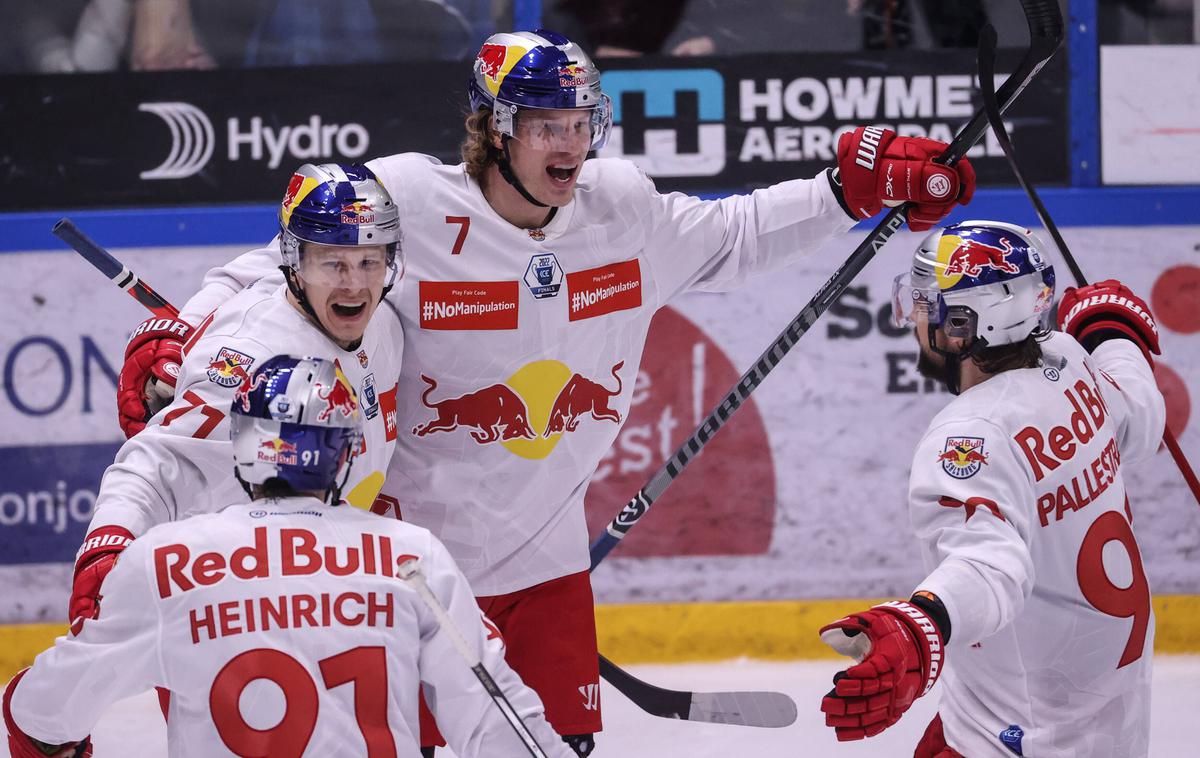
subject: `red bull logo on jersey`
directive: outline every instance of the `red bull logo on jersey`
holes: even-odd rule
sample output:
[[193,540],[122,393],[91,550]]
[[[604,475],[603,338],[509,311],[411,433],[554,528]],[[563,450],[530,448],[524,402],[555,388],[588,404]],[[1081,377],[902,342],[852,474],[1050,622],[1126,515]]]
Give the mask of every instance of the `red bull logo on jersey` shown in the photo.
[[357,408],[357,400],[353,389],[340,367],[335,365],[336,378],[332,386],[316,385],[318,397],[326,403],[318,415],[318,421],[326,421],[335,413],[340,413],[342,417],[349,418],[355,415]]
[[254,362],[252,357],[240,352],[222,346],[217,355],[208,363],[207,374],[210,381],[224,387],[231,388],[250,384],[250,379],[249,371]]
[[260,462],[282,465],[297,465],[297,445],[278,438],[263,440],[257,452],[257,457]]
[[375,211],[373,206],[367,203],[355,200],[357,201],[343,205],[340,210],[340,217],[341,223],[352,225],[374,223],[375,219]]
[[987,456],[983,450],[985,438],[963,437],[948,437],[946,441],[944,451],[938,455],[938,459],[941,463],[944,471],[951,476],[957,479],[966,479],[975,475],[983,465],[987,465]]
[[613,406],[624,390],[625,383],[620,374],[625,362],[620,360],[610,368],[611,379],[598,381],[571,369],[559,361],[545,360],[525,365],[504,381],[456,395],[439,391],[439,381],[425,375],[420,376],[427,386],[421,397],[422,404],[436,413],[435,417],[412,428],[412,434],[419,438],[441,432],[453,432],[463,427],[478,444],[498,443],[521,457],[539,459],[547,457],[565,434],[576,432],[584,422],[609,422],[619,427],[623,415]]

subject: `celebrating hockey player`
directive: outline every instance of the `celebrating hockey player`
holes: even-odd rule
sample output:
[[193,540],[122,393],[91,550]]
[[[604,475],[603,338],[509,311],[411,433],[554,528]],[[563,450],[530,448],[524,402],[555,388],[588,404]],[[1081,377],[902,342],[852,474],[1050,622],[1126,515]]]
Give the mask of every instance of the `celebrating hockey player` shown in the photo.
[[929,573],[909,600],[886,603],[826,625],[821,639],[859,663],[835,676],[835,687],[820,705],[840,741],[867,738],[890,726],[941,677],[940,709],[915,751],[918,758],[1042,755],[1135,758],[1147,755],[1154,617],[1121,468],[1155,452],[1165,426],[1165,406],[1152,374],[1152,355],[1159,352],[1155,323],[1145,303],[1115,279],[1065,291],[1057,314],[1062,333],[1046,333],[1054,297],[1054,272],[1030,231],[1005,223],[973,221],[935,231],[918,247],[910,273],[897,278],[893,301],[899,324],[914,325],[924,375],[942,380],[957,397],[933,419],[915,451],[909,493],[910,513]]
[[359,462],[361,406],[350,389],[344,407],[330,413],[329,390],[345,381],[335,362],[278,355],[265,360],[252,375],[251,388],[228,407],[235,473],[253,502],[150,529],[127,547],[105,581],[100,615],[76,628],[9,683],[2,702],[12,758],[42,758],[57,751],[90,756],[87,735],[110,704],[158,685],[173,692],[167,739],[171,756],[418,756],[418,682],[427,682],[430,704],[449,743],[459,756],[514,757],[530,755],[465,662],[456,653],[450,634],[412,587],[397,578],[399,569],[415,558],[427,583],[548,756],[573,755],[546,723],[539,699],[504,662],[504,642],[480,612],[468,584],[441,543],[425,529],[339,505],[340,489]]
[[[123,546],[155,524],[210,512],[246,497],[229,472],[228,410],[232,402],[244,402],[251,387],[250,373],[265,359],[276,354],[314,355],[335,361],[338,380],[324,387],[328,418],[348,414],[351,392],[360,396],[364,427],[363,448],[342,494],[350,503],[369,508],[379,490],[396,439],[395,398],[402,339],[401,327],[389,308],[373,317],[385,293],[395,282],[400,266],[400,228],[395,204],[370,171],[363,166],[303,165],[292,178],[280,210],[281,237],[274,256],[277,265],[281,255],[286,282],[265,282],[241,292],[202,322],[191,334],[183,359],[176,350],[169,362],[155,357],[156,365],[175,364],[179,390],[172,405],[123,446],[103,478],[89,532],[77,558],[69,612],[72,623],[92,616],[101,583]],[[165,319],[152,321],[132,338],[135,345],[152,331],[182,334],[191,327]],[[283,439],[258,451],[263,460],[294,457],[297,453]]]
[[[423,154],[398,154],[368,163],[396,200],[406,232],[407,275],[390,297],[404,322],[405,346],[397,401],[400,435],[381,501],[405,519],[427,527],[444,541],[508,641],[508,661],[543,698],[549,722],[584,756],[601,726],[596,642],[583,500],[591,477],[626,420],[650,321],[656,311],[687,290],[731,290],[752,274],[776,270],[816,250],[883,206],[914,200],[909,226],[925,229],[972,196],[975,175],[966,160],[951,168],[933,162],[945,145],[868,126],[842,136],[836,169],[715,202],[659,192],[631,161],[585,158],[609,137],[612,110],[596,67],[578,46],[554,32],[497,34],[486,40],[473,65],[462,165],[446,166]],[[131,343],[122,375],[123,428],[130,434],[144,418],[143,387],[173,355],[175,334],[147,328]],[[211,272],[183,312],[194,321],[273,268],[272,247],[264,247]]]

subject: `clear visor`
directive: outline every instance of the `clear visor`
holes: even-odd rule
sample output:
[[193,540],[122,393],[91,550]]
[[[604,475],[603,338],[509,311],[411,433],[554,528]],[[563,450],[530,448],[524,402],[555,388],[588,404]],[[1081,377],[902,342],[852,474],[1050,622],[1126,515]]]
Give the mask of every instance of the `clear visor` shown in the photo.
[[600,103],[594,107],[574,109],[547,109],[513,106],[506,103],[496,109],[496,127],[499,132],[510,136],[529,149],[552,152],[586,152],[600,149],[606,141],[611,125],[611,104],[607,95],[602,95]]
[[892,299],[892,325],[896,327],[912,327],[932,322],[936,324],[941,319],[937,305],[938,292],[935,282],[919,276],[915,281],[911,272],[907,272],[896,277],[893,282]]
[[388,246],[383,245],[361,246],[315,246],[310,243],[296,267],[297,273],[304,282],[332,289],[358,290],[392,286],[399,274],[398,256],[388,253]]

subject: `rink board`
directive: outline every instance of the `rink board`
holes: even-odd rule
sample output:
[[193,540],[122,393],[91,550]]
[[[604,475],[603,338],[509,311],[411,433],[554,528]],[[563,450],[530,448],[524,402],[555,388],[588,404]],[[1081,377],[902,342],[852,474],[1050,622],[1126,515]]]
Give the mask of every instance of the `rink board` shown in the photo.
[[[904,500],[913,447],[928,421],[949,397],[916,377],[912,336],[891,330],[886,321],[893,275],[905,268],[918,235],[901,233],[786,358],[724,430],[594,575],[599,603],[675,603],[905,596],[921,577]],[[0,623],[58,622],[64,617],[72,558],[88,521],[100,474],[121,440],[114,421],[114,384],[128,330],[145,316],[140,307],[69,251],[0,254],[0,371],[0,601]],[[752,280],[735,293],[686,295],[660,316],[653,327],[629,418],[588,494],[588,515],[593,534],[619,510],[845,258],[861,235],[851,235],[779,274]],[[1087,274],[1119,277],[1150,298],[1162,324],[1163,365],[1173,377],[1170,406],[1182,446],[1194,460],[1200,459],[1200,435],[1191,399],[1200,391],[1200,275],[1195,259],[1200,226],[1071,228],[1064,231]],[[1157,594],[1200,595],[1200,512],[1165,452],[1142,464],[1125,466],[1139,540],[1152,587]],[[114,251],[167,298],[180,304],[196,288],[206,268],[229,259],[244,246],[119,249]],[[1070,274],[1059,264],[1060,287]]]

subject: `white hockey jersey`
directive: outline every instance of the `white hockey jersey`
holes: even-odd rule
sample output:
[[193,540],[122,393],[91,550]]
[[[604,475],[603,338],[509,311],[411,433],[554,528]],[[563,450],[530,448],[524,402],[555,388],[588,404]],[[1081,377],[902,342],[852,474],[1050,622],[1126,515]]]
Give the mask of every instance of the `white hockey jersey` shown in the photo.
[[[840,207],[824,174],[717,201],[703,201],[678,193],[662,195],[635,165],[625,160],[593,159],[584,163],[574,199],[541,230],[519,229],[498,216],[461,165],[447,167],[422,154],[400,154],[369,163],[398,205],[404,236],[405,276],[390,296],[402,317],[405,339],[398,403],[400,437],[383,492],[397,501],[401,517],[431,529],[445,543],[479,595],[504,594],[589,567],[583,500],[591,477],[627,417],[648,328],[655,311],[686,290],[731,290],[752,273],[773,270],[811,252],[855,223]],[[211,273],[183,313],[193,319],[275,265],[268,246]]]
[[343,351],[286,300],[284,284],[262,282],[236,295],[207,318],[200,321],[186,347],[173,403],[156,415],[145,429],[122,445],[113,464],[105,471],[90,528],[113,524],[124,526],[136,536],[155,524],[213,511],[230,503],[249,501],[233,474],[233,455],[229,437],[229,410],[250,374],[267,359],[282,354],[319,357],[335,361],[358,396],[364,435],[363,445],[354,461],[341,497],[356,507],[370,509],[379,491],[396,441],[396,391],[403,335],[392,307],[382,303],[367,326],[359,349]]
[[948,744],[971,758],[1013,756],[1071,758],[1135,758],[1148,754],[1150,681],[1154,631],[1150,592],[1131,524],[1133,515],[1125,489],[1123,467],[1155,453],[1165,425],[1165,406],[1148,364],[1134,343],[1119,339],[1102,343],[1091,356],[1070,336],[1055,332],[1043,345],[1044,366],[1003,372],[963,392],[935,417],[915,453],[910,488],[911,515],[930,573],[917,588],[937,594],[950,614],[951,630],[939,707]]
[[310,497],[257,501],[151,529],[129,545],[105,580],[99,619],[87,621],[77,636],[60,637],[53,648],[39,655],[13,695],[12,716],[24,733],[51,744],[82,739],[112,702],[161,685],[172,692],[167,723],[169,753],[175,758],[211,758],[230,755],[419,757],[418,680],[446,740],[461,758],[518,758],[529,754],[418,593],[394,575],[397,567],[415,555],[428,584],[548,755],[563,758],[574,755],[544,720],[541,701],[505,663],[503,639],[478,608],[470,588],[441,543],[426,530],[343,506],[331,508]]

